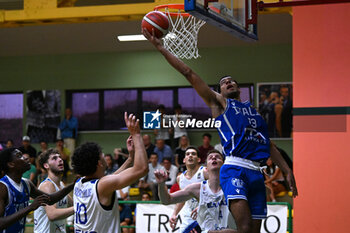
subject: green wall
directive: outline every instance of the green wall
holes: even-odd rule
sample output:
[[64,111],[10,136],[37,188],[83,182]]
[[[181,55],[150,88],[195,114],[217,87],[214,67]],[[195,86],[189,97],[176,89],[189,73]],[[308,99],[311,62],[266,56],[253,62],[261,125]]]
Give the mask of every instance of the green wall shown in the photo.
[[[62,91],[63,95],[62,103],[64,103],[64,91],[70,89],[128,88],[137,87],[155,87],[188,85],[187,81],[165,61],[163,57],[155,50],[149,51],[110,53],[51,55],[12,57],[0,57],[0,92],[46,89],[58,89]],[[276,82],[287,81],[292,81],[292,44],[268,45],[250,44],[252,45],[239,47],[200,48],[201,59],[184,61],[209,84],[217,84],[218,78],[229,73],[240,83]],[[127,135],[122,132],[84,132],[79,135],[78,143],[86,141],[95,141],[100,143],[107,153],[112,151],[114,147],[123,147]],[[288,152],[292,156],[292,140],[275,141],[276,143]],[[190,135],[191,143],[200,145],[202,132],[191,131]],[[218,143],[218,134],[213,130],[213,144]]]

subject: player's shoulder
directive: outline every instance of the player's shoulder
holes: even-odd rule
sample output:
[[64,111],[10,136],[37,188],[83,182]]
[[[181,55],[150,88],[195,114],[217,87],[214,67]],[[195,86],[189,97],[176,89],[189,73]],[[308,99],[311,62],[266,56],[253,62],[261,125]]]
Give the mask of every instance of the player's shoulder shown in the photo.
[[0,193],[2,193],[3,190],[4,192],[6,189],[6,193],[7,191],[7,184],[1,180],[0,181],[0,191],[1,191]]
[[56,190],[55,186],[54,185],[50,180],[47,179],[43,181],[39,186],[39,190],[41,190],[45,192],[55,192]]

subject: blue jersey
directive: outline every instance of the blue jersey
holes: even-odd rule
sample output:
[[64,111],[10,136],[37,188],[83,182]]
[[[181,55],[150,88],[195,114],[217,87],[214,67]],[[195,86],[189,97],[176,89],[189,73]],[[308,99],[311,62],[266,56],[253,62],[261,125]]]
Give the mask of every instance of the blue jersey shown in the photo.
[[[21,180],[21,184],[24,190],[20,191],[17,188],[12,185],[8,177],[9,176],[4,176],[4,177],[0,179],[0,183],[1,182],[7,186],[8,193],[9,195],[8,204],[5,209],[4,217],[9,216],[28,206],[29,199],[30,195],[29,188],[26,183],[22,178]],[[10,233],[14,232],[23,233],[24,231],[26,221],[26,217],[24,217],[9,227],[2,231],[0,232],[5,233]]]
[[216,120],[221,122],[221,127],[218,128],[219,134],[223,148],[223,152],[225,156],[234,156],[259,162],[264,162],[270,155],[270,141],[268,135],[267,125],[258,112],[253,108],[249,102],[242,102],[232,99],[227,99],[227,105],[224,113],[217,117]]

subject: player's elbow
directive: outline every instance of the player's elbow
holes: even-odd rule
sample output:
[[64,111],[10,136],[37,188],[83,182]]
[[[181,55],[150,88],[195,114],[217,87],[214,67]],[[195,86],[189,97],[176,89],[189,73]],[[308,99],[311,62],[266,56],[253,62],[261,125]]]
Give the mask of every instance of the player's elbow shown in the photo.
[[135,173],[134,174],[139,178],[141,178],[147,175],[149,171],[149,170],[148,166],[144,166],[142,167],[135,167],[134,169]]
[[50,221],[54,221],[58,219],[57,217],[50,214],[51,215],[47,214],[47,216],[49,220]]
[[190,78],[192,76],[193,72],[191,68],[190,67],[186,67],[184,68],[180,71],[182,75],[183,75],[187,78]]
[[1,231],[7,228],[6,224],[5,226],[5,222],[2,218],[0,221],[0,229]]
[[164,205],[168,205],[172,204],[170,200],[170,199],[165,198],[165,199],[160,198],[161,203]]
[[143,177],[147,175],[149,171],[149,170],[148,166],[144,167],[143,166],[142,173],[141,177]]

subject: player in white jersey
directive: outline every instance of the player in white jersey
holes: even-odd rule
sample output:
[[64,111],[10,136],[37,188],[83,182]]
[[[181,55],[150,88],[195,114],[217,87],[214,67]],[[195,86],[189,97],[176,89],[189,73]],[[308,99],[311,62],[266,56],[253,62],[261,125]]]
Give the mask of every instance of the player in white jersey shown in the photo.
[[[24,158],[22,152],[14,148],[9,148],[0,152],[0,168],[6,175],[0,179],[0,232],[5,233],[13,233],[11,232],[21,233],[25,231],[26,215],[30,212],[35,210],[40,206],[47,205],[45,204],[53,205],[68,194],[73,188],[75,184],[71,184],[59,191],[51,194],[47,194],[40,190],[29,180],[22,178],[24,172],[30,169],[30,164],[28,160]],[[33,203],[29,205],[29,197],[35,198],[34,199]]]
[[[74,213],[74,209],[72,205],[72,198],[67,195],[60,201],[53,205],[42,206],[34,211],[34,233],[51,233],[66,232],[66,218]],[[49,193],[53,193],[58,191],[65,187],[62,181],[61,181],[64,169],[63,161],[60,154],[58,150],[54,149],[49,149],[41,154],[39,157],[39,163],[41,167],[47,171],[48,177],[40,184],[38,188],[44,192]]]
[[211,230],[219,230],[226,229],[225,232],[232,233],[237,232],[227,228],[228,223],[227,220],[229,212],[227,204],[225,200],[224,194],[220,186],[219,177],[220,169],[223,164],[223,155],[217,150],[208,151],[207,165],[209,180],[191,184],[185,188],[174,193],[169,194],[164,183],[167,178],[167,174],[161,170],[157,170],[155,173],[159,187],[159,193],[161,202],[165,205],[182,202],[194,198],[198,199],[199,205],[197,216],[197,221],[202,231],[206,233]]
[[[120,232],[119,219],[119,214],[116,190],[119,190],[134,183],[142,177],[146,175],[148,171],[148,163],[147,156],[140,132],[139,122],[134,115],[125,113],[125,122],[130,134],[127,140],[127,146],[130,156],[116,172],[110,175],[104,176],[105,171],[107,166],[99,145],[95,143],[90,142],[83,144],[75,150],[72,160],[74,170],[83,177],[76,182],[73,193],[73,197],[75,217],[74,227],[76,232],[118,233]],[[135,164],[129,168],[133,162]]]
[[[184,161],[183,161],[185,165],[187,170],[177,177],[177,181],[181,190],[182,189],[193,183],[201,182],[206,179],[208,175],[205,167],[199,165],[201,161],[198,155],[198,149],[191,146],[186,148]],[[189,232],[199,224],[190,216],[194,210],[198,206],[198,202],[195,198],[191,198],[193,199],[188,200],[184,203],[177,203],[174,210],[173,214],[170,220],[171,227],[174,229],[176,225],[177,219],[177,215],[179,214],[182,222],[180,226],[180,233]]]

